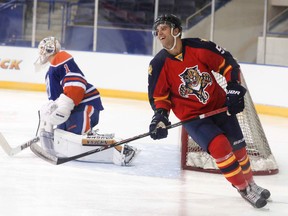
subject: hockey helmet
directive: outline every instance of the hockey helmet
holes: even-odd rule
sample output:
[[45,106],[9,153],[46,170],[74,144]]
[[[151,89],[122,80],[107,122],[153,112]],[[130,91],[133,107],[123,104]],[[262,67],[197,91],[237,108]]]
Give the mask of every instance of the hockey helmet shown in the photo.
[[39,54],[40,64],[44,64],[47,63],[49,56],[53,55],[61,50],[61,46],[59,42],[56,38],[51,36],[52,37],[47,37],[40,41],[38,48]]
[[158,25],[163,24],[167,24],[172,28],[178,28],[180,32],[182,32],[182,28],[181,21],[178,17],[172,14],[163,14],[165,15],[161,15],[154,21],[153,28],[153,35],[156,36],[157,36],[157,29]]

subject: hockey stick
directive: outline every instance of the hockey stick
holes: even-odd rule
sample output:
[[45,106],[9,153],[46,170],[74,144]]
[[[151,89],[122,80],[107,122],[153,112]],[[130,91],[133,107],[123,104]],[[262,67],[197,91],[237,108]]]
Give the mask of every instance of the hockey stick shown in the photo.
[[[86,156],[99,152],[103,151],[107,149],[133,141],[149,136],[152,133],[148,132],[142,134],[126,139],[122,140],[113,144],[106,145],[74,156],[68,157],[64,157],[53,155],[47,152],[38,145],[33,143],[30,147],[30,148],[36,155],[45,160],[55,165],[59,165],[70,161],[78,159],[82,157]],[[205,113],[190,119],[183,121],[167,126],[167,129],[171,129],[195,120],[202,119],[227,111],[227,107],[225,107],[209,112]]]
[[18,147],[13,148],[9,145],[7,141],[1,132],[0,133],[0,144],[5,152],[10,156],[12,156],[18,153],[32,145],[32,144],[37,142],[41,139],[38,137],[36,137],[26,142],[21,145],[17,146]]
[[39,119],[38,125],[35,137],[26,142],[21,145],[17,146],[18,147],[13,148],[9,145],[7,141],[1,132],[0,133],[0,144],[5,152],[10,156],[14,156],[16,154],[29,147],[34,143],[36,143],[41,139],[39,138],[41,137],[37,136],[40,124],[40,111],[38,111],[38,115]]

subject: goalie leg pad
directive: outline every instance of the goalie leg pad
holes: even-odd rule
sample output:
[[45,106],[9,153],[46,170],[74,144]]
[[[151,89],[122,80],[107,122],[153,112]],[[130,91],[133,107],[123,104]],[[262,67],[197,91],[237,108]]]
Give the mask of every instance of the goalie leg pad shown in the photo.
[[[86,152],[90,150],[95,149],[95,146],[82,145],[82,140],[87,136],[85,135],[80,135],[59,129],[55,129],[54,134],[54,147],[55,151],[62,155],[64,155],[70,157],[77,154]],[[114,149],[112,148],[106,150],[77,159],[77,160],[82,161],[92,162],[99,163],[113,163],[113,155]]]
[[54,152],[54,134],[50,132],[42,131],[40,133],[40,141],[42,148],[48,152]]
[[84,135],[83,134],[82,144],[87,146],[104,145],[108,145],[116,143],[115,135],[114,133],[106,134],[108,133],[102,134],[98,133],[97,134],[98,130],[96,131],[91,131],[88,133]]
[[115,138],[115,133],[99,133],[99,129],[94,129],[96,130],[92,130],[87,133],[87,137],[91,137],[89,136],[94,137],[92,136],[107,138],[107,139],[111,139]]

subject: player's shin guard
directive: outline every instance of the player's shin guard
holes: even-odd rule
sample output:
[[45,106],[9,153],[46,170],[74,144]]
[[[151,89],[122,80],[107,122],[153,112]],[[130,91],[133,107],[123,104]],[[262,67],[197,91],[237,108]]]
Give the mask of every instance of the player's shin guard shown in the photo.
[[245,189],[248,185],[241,168],[236,158],[236,157],[232,151],[232,148],[227,138],[222,134],[221,134],[217,136],[211,141],[211,142],[208,149],[211,155],[215,160],[218,167],[227,180],[239,190],[241,190]]
[[208,149],[210,153],[215,160],[218,167],[228,181],[237,189],[241,196],[255,208],[262,208],[267,204],[266,199],[261,196],[253,190],[246,180],[241,167],[236,157],[232,151],[232,148],[228,140],[225,136],[221,134],[215,137],[210,144]]
[[253,176],[251,167],[249,158],[247,154],[246,148],[245,147],[243,148],[238,150],[234,152],[235,155],[242,169],[242,171],[246,180],[249,184],[252,182],[253,182]]

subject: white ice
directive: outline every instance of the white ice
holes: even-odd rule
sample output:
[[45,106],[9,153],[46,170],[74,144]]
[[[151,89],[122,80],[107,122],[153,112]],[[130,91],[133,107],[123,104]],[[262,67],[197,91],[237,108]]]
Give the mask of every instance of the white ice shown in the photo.
[[[267,188],[272,192],[271,201],[262,209],[255,209],[243,200],[233,187],[221,175],[180,170],[180,157],[179,128],[170,129],[168,139],[154,141],[148,137],[129,143],[142,150],[132,167],[122,167],[111,164],[101,164],[72,161],[61,165],[52,165],[34,155],[29,148],[12,157],[7,156],[4,151],[0,148],[0,216],[7,216],[200,216],[205,215],[226,216],[260,216],[264,215],[274,216],[287,215],[288,205],[288,161],[287,157],[288,149],[288,118],[259,115],[273,154],[277,161],[279,168],[279,174],[267,176],[254,176],[258,184]],[[38,123],[38,109],[47,101],[45,92],[31,92],[7,90],[0,90],[0,130],[6,138],[11,146],[15,147],[34,137]],[[114,132],[119,138],[127,138],[147,132],[152,114],[148,102],[143,101],[103,98],[105,109],[102,113],[98,128],[103,132]],[[170,120],[174,123],[178,121],[173,115]]]

